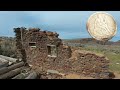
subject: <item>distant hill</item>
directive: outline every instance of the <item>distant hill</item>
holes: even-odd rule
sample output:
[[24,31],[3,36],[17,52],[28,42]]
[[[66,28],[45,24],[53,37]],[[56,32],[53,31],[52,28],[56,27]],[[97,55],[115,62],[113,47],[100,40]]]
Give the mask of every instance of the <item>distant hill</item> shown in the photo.
[[[80,39],[64,39],[62,40],[66,43],[74,43],[87,44],[101,44],[103,42],[98,41],[93,38],[84,38]],[[105,45],[120,45],[120,40],[116,42],[110,41],[106,42]]]
[[114,42],[114,45],[120,45],[120,40],[116,41],[118,42]]

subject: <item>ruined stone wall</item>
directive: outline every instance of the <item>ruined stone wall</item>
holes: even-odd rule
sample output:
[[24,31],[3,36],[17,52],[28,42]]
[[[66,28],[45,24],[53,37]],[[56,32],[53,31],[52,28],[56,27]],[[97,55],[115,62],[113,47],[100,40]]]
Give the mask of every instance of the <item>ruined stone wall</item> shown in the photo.
[[74,67],[71,68],[73,68],[73,71],[75,66],[77,70],[75,70],[79,73],[81,73],[85,75],[91,76],[95,78],[109,78],[109,60],[103,55],[97,54],[92,52],[84,51],[80,50],[82,51],[75,51],[74,54],[76,53],[77,54],[77,58],[72,59],[74,60],[78,60],[76,62],[72,61],[75,63],[72,63]]
[[58,64],[57,62],[58,69],[56,69],[60,72],[65,73],[76,73],[82,75],[82,74],[86,76],[88,76],[99,79],[99,78],[103,79],[107,79],[110,78],[109,75],[109,61],[105,56],[98,54],[96,54],[92,52],[84,51],[80,50],[76,50],[72,53],[72,57],[71,58],[60,61],[59,62]]
[[[22,29],[23,30],[22,33],[22,40],[19,40],[21,35],[19,34],[21,34],[20,29],[21,31],[20,27],[17,32],[16,32],[19,37],[16,42],[21,44],[17,44],[17,46],[20,53],[22,49],[23,48],[24,48],[26,56],[25,56],[27,60],[27,62],[33,65],[45,68],[45,69],[49,69],[56,66],[54,65],[58,63],[56,63],[54,62],[65,60],[63,59],[67,59],[71,57],[71,51],[70,47],[66,46],[63,45],[62,40],[57,37],[60,36],[56,33],[48,31],[42,31],[38,28],[32,28],[28,29],[28,30],[24,28],[24,30]],[[57,50],[57,57],[49,57],[48,54],[48,50],[47,45],[55,45]],[[31,48],[29,45],[30,42],[35,42],[36,48]],[[20,47],[21,45],[22,47]]]
[[[105,58],[107,57],[97,55],[93,53],[89,52],[85,52],[80,50],[76,50],[72,52],[71,48],[69,46],[63,45],[62,40],[57,37],[60,36],[56,33],[55,33],[48,31],[41,31],[41,30],[36,28],[28,29],[28,30],[24,28],[24,31],[22,31],[22,34],[23,36],[21,41],[20,34],[20,29],[19,27],[16,35],[16,40],[17,44],[16,44],[18,48],[19,52],[21,52],[23,59],[26,58],[27,62],[33,65],[34,66],[42,67],[45,70],[49,69],[58,70],[59,72],[68,73],[75,73],[87,75],[96,78],[108,78],[109,60]],[[48,44],[51,45],[55,45],[57,49],[57,57],[49,57],[48,54],[48,50],[47,46]],[[31,48],[29,45],[30,42],[35,42],[36,48]],[[22,53],[22,50],[26,51]],[[23,30],[23,28],[21,29]],[[71,55],[72,53],[72,57]]]

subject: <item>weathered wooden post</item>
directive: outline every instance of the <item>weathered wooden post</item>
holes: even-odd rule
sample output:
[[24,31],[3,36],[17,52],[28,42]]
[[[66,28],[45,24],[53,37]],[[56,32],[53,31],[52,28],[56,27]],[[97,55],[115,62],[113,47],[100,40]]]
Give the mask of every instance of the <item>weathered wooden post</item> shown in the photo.
[[23,43],[24,43],[23,36],[24,36],[24,32],[26,28],[22,27],[20,28],[14,28],[14,30],[16,38],[16,45],[19,56],[18,54],[19,59],[20,58],[22,58],[22,60],[25,64],[26,65],[27,64],[26,55],[26,54]]

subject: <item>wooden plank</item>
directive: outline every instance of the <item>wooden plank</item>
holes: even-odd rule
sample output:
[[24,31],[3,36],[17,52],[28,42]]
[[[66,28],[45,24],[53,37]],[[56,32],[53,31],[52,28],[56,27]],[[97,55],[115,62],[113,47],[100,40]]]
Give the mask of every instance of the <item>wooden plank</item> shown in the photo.
[[35,72],[33,72],[29,74],[28,77],[24,78],[27,79],[37,79],[37,73]]
[[0,58],[7,60],[11,62],[15,62],[20,61],[18,59],[5,56],[1,55],[0,54]]
[[12,78],[13,79],[25,79],[30,73],[31,68],[26,67],[28,68],[24,67],[22,71],[23,72]]
[[8,64],[11,65],[14,63],[12,62],[11,62],[5,59],[1,58],[0,59],[0,63],[9,62]]
[[0,75],[8,72],[9,71],[8,67],[4,67],[0,69]]
[[24,66],[24,62],[19,62],[19,63],[12,65],[8,67],[4,67],[0,69],[0,75],[6,73],[11,70],[13,70],[20,67]]
[[2,62],[4,63],[0,63],[0,68],[7,67],[9,64],[9,62]]
[[10,70],[12,70],[19,67],[24,66],[24,62],[23,61],[12,65],[7,68]]
[[0,62],[8,62],[8,60],[1,58],[0,57]]
[[22,68],[17,68],[17,69],[10,71],[9,72],[2,75],[0,75],[0,79],[10,79],[11,77],[15,77],[14,76],[19,74],[20,73],[21,73]]
[[11,79],[23,79],[27,77],[28,75],[28,73],[21,73],[16,76]]

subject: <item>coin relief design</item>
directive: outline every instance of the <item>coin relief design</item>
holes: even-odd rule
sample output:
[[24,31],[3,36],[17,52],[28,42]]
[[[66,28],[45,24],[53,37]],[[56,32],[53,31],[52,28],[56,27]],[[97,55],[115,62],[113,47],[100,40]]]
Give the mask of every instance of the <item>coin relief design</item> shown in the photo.
[[89,18],[87,24],[87,29],[90,35],[94,38],[101,41],[108,40],[112,38],[116,33],[117,29],[117,26],[115,21],[112,16],[104,12],[99,12],[92,14]]

